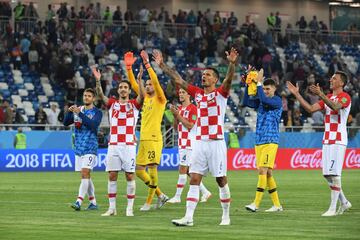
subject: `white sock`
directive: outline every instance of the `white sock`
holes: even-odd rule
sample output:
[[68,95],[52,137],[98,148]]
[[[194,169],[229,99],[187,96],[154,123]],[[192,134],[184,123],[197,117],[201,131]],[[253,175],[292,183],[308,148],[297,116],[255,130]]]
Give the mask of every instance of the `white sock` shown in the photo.
[[230,203],[231,199],[230,190],[228,184],[226,184],[223,188],[219,187],[219,192],[221,204],[223,210],[222,219],[227,218],[229,218]]
[[135,180],[131,180],[133,181],[127,181],[127,208],[132,209],[133,209],[134,201],[135,197],[136,187]]
[[202,195],[203,195],[209,192],[207,188],[205,186],[201,180],[200,187],[200,191]]
[[88,190],[89,184],[89,179],[81,179],[81,183],[79,188],[78,199],[77,197],[77,202],[81,205]]
[[185,217],[190,220],[194,219],[193,218],[194,212],[196,208],[197,204],[199,200],[199,186],[197,185],[190,185],[190,187],[187,195],[186,208],[186,212]]
[[175,196],[176,198],[180,198],[185,185],[187,181],[187,174],[179,174],[177,185],[177,188]]
[[108,181],[108,191],[109,205],[109,209],[111,209],[115,210],[116,208],[116,203],[117,187],[117,181]]
[[343,192],[343,190],[341,190],[339,195],[339,199],[342,205],[346,204],[348,201]]
[[95,190],[93,182],[91,178],[89,180],[89,184],[88,193],[87,191],[90,203],[94,204],[95,205],[96,205]]
[[[340,193],[339,194],[339,200],[342,205],[346,204],[348,201],[344,194],[343,190],[341,189]],[[341,185],[341,177],[339,176],[337,177],[339,182],[340,182],[340,187]]]
[[331,177],[331,179],[332,183],[330,187],[331,191],[331,201],[330,205],[329,210],[333,210],[334,212],[336,209],[338,199],[339,201],[339,197],[341,190],[341,182],[339,178],[340,177]]

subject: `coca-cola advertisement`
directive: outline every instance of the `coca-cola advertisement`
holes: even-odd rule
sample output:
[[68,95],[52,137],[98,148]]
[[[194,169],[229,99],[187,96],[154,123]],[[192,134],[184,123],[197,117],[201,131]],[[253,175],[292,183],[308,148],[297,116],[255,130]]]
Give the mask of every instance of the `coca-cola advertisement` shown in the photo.
[[[296,149],[278,149],[276,160],[274,168],[279,169],[317,169],[322,168],[322,149],[308,148],[304,149],[298,148]],[[228,149],[228,170],[237,170],[252,169],[256,169],[256,158],[254,149]],[[360,168],[360,148],[355,148],[353,149],[347,149],[346,151],[343,168]]]

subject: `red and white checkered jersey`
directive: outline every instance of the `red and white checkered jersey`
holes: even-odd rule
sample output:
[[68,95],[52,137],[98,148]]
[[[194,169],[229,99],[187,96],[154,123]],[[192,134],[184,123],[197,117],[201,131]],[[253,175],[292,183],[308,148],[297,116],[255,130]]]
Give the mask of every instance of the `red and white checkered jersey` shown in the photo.
[[117,100],[113,98],[110,98],[107,105],[109,109],[110,133],[109,145],[136,145],[135,130],[136,125],[138,121],[139,111],[141,107],[135,99],[130,100],[126,103],[121,103]]
[[318,102],[321,107],[321,109],[325,110],[325,130],[323,140],[323,144],[336,144],[347,145],[348,141],[346,125],[351,106],[351,98],[346,92],[342,92],[338,95],[328,94],[327,96],[331,101],[341,103],[343,107],[337,111],[333,111],[330,107],[325,104],[323,100]]
[[187,91],[195,100],[197,104],[197,126],[196,139],[199,140],[220,139],[224,139],[224,120],[228,95],[229,97],[229,92],[223,89],[223,86],[221,86],[210,93],[205,94],[203,89],[190,85],[189,84]]
[[179,115],[186,119],[187,120],[192,123],[194,123],[194,126],[190,129],[186,128],[179,120],[178,127],[178,147],[184,149],[191,149],[192,143],[192,142],[195,138],[196,134],[196,128],[197,110],[196,106],[193,104],[191,104],[185,107],[180,106],[178,109],[179,109]]

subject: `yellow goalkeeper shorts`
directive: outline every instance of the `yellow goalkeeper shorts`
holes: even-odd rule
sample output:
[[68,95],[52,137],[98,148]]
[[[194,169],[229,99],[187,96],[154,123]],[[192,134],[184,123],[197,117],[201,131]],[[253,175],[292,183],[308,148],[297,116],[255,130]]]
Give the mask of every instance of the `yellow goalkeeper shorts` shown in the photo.
[[257,168],[263,167],[272,168],[274,167],[278,146],[278,144],[270,143],[268,144],[256,145],[255,148],[256,160],[256,164]]
[[139,165],[143,166],[151,164],[155,164],[159,165],[160,164],[161,154],[162,154],[163,142],[161,141],[150,141],[144,140],[139,142],[139,147],[136,162],[137,165]]

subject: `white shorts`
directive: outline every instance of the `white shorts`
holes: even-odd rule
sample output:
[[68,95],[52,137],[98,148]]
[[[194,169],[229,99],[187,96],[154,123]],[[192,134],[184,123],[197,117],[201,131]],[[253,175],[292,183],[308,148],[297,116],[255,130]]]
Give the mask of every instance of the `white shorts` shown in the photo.
[[79,172],[84,168],[92,170],[95,164],[97,156],[93,154],[88,154],[80,156],[76,155],[75,158],[75,171],[77,171]]
[[322,150],[323,175],[334,175],[341,176],[342,169],[345,155],[346,147],[347,146],[336,144],[329,144],[331,145],[324,144]]
[[106,170],[104,170],[108,172],[111,171],[119,171],[123,170],[123,171],[131,173],[135,172],[135,168],[136,164],[135,165],[136,157],[136,146],[134,145],[109,145],[107,154],[106,165]]
[[180,166],[185,166],[189,167],[191,162],[191,159],[192,149],[183,149],[179,148],[179,154]]
[[189,173],[197,173],[205,176],[207,172],[210,172],[212,176],[217,177],[221,177],[226,176],[227,170],[227,149],[226,144],[224,140],[211,140],[207,141],[199,140],[194,142],[191,158]]

